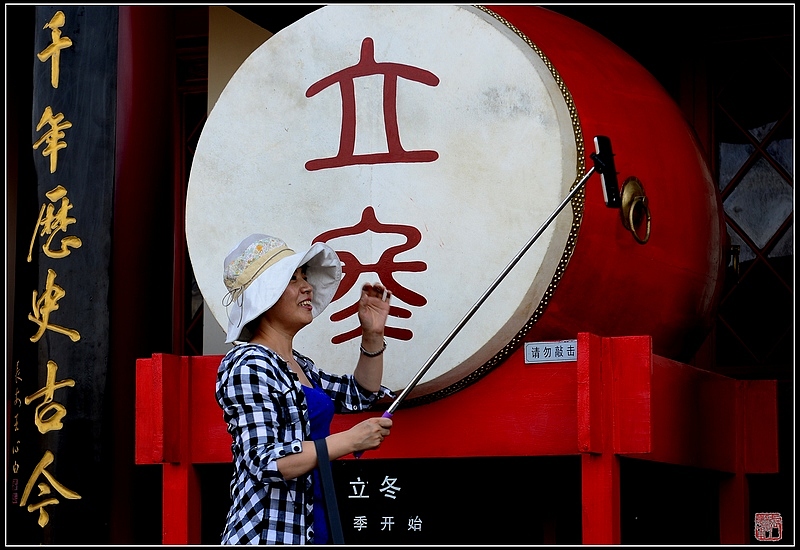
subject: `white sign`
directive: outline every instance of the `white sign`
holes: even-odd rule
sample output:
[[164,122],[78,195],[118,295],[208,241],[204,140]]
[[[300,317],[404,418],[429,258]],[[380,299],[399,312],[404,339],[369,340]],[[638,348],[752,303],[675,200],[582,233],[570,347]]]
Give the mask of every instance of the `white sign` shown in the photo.
[[577,340],[573,339],[571,340],[548,341],[542,342],[526,342],[524,347],[525,351],[525,363],[530,364],[577,361]]

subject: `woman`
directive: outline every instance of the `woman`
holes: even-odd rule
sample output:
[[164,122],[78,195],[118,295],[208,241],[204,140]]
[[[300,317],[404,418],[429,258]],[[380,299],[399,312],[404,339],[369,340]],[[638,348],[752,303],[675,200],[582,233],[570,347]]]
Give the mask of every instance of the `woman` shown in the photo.
[[390,293],[379,284],[364,284],[357,310],[362,332],[360,354],[353,374],[337,375],[320,370],[312,360],[293,350],[293,337],[330,304],[341,279],[341,264],[334,250],[322,243],[315,243],[303,254],[294,253],[280,238],[256,234],[243,240],[225,259],[224,280],[229,291],[225,304],[228,309],[227,343],[237,343],[222,360],[217,374],[216,395],[233,440],[232,450],[235,469],[230,488],[232,502],[222,536],[222,544],[284,543],[289,544],[324,544],[329,542],[314,440],[324,439],[330,459],[379,447],[390,431],[391,418],[372,417],[343,432],[329,433],[334,412],[362,411],[392,392],[382,386],[384,330],[389,310]]

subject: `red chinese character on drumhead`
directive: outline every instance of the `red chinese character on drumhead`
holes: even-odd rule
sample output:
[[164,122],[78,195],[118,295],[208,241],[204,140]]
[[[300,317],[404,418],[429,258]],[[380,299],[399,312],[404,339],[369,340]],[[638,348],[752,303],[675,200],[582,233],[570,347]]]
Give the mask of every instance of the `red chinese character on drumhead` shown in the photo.
[[[415,226],[395,224],[385,224],[378,221],[374,209],[369,205],[362,213],[361,220],[354,226],[330,230],[315,237],[314,242],[327,242],[336,238],[359,235],[371,231],[377,233],[398,234],[405,237],[405,243],[387,248],[381,255],[377,262],[364,264],[359,261],[353,253],[341,250],[336,251],[342,263],[343,278],[333,300],[339,299],[353,287],[361,274],[372,272],[376,274],[383,285],[398,299],[411,306],[424,306],[427,302],[425,297],[403,286],[395,280],[394,273],[398,271],[407,272],[421,272],[427,269],[426,263],[421,261],[396,262],[395,256],[412,249],[421,242],[422,234]],[[410,340],[414,333],[407,329],[386,326],[385,336],[401,340]],[[357,314],[358,304],[355,303],[331,315],[331,320],[337,322]],[[360,327],[332,337],[332,343],[340,343],[360,336],[361,330]],[[401,318],[410,318],[412,312],[393,304],[390,309],[390,316]]]
[[[431,150],[405,151],[401,143],[397,115],[397,82],[399,77],[436,87],[440,81],[436,75],[424,69],[402,64],[387,62],[376,62],[374,58],[374,44],[372,38],[366,37],[362,42],[360,59],[357,64],[338,71],[312,84],[306,91],[306,97],[310,98],[330,86],[338,83],[342,99],[342,124],[340,137],[339,152],[335,157],[309,160],[305,166],[308,171],[362,164],[429,162],[438,160],[438,152]],[[383,112],[388,152],[354,155],[356,134],[356,106],[354,82],[355,78],[382,74],[384,78],[383,101]]]

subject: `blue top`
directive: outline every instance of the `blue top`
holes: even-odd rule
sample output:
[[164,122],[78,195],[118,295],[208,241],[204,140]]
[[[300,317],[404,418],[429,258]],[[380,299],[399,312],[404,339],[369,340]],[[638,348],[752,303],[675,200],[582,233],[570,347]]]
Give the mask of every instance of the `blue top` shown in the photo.
[[[302,386],[306,397],[309,414],[311,434],[311,440],[323,439],[330,434],[330,427],[334,414],[334,405],[332,400],[319,386],[312,387]],[[329,532],[321,478],[319,468],[315,468],[313,472],[314,526],[314,544],[328,544]]]

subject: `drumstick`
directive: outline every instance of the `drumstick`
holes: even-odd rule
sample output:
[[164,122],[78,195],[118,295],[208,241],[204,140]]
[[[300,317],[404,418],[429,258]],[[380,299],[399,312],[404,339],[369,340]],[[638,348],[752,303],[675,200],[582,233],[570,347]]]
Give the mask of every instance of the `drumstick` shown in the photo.
[[[605,136],[595,136],[594,141],[597,152],[590,155],[594,164],[569,193],[522,248],[497,277],[444,340],[434,351],[408,384],[383,414],[383,418],[391,418],[401,403],[421,379],[444,350],[527,251],[541,235],[555,218],[580,190],[592,174],[596,171],[603,176],[603,189],[606,205],[611,208],[620,207],[619,190],[616,183],[616,172],[609,138]],[[363,455],[362,451],[353,454],[357,458]]]

